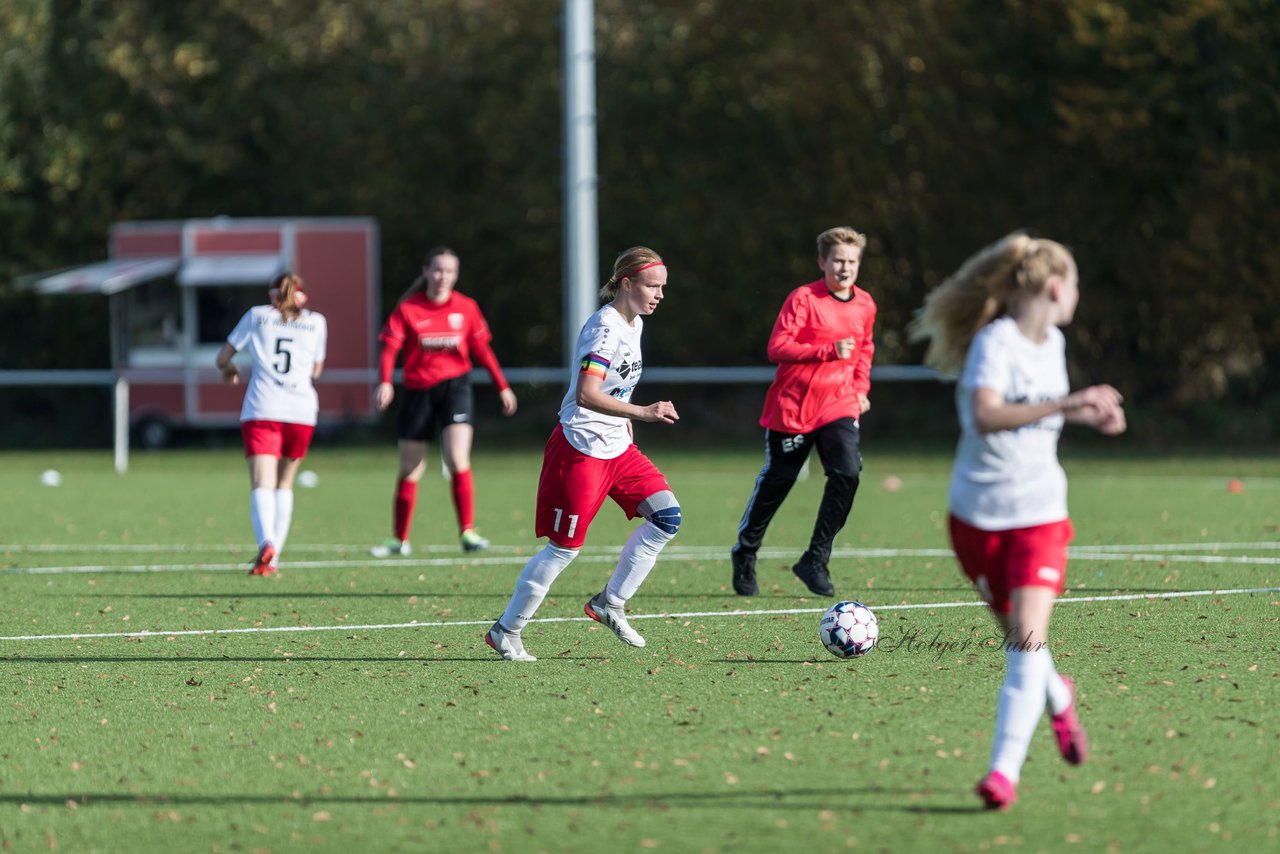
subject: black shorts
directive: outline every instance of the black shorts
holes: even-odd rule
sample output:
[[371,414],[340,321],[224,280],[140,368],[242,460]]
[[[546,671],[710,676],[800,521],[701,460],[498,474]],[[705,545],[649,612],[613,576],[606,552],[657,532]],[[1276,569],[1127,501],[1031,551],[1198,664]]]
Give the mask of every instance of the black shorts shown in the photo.
[[825,424],[808,433],[790,434],[766,429],[766,472],[795,481],[811,449],[816,446],[825,473],[858,478],[861,472],[863,460],[860,451],[860,427],[856,419],[845,417]]
[[406,389],[403,398],[398,418],[398,439],[425,442],[437,439],[444,428],[456,424],[471,424],[473,420],[473,392],[469,377],[464,375],[438,383],[429,389]]

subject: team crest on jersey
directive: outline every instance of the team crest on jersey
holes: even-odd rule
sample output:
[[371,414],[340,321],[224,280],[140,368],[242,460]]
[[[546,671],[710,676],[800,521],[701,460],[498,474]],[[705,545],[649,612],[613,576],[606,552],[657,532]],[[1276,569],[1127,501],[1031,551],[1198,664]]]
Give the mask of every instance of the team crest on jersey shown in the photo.
[[448,322],[451,329],[457,330],[463,328],[464,316],[462,313],[450,313],[448,316]]

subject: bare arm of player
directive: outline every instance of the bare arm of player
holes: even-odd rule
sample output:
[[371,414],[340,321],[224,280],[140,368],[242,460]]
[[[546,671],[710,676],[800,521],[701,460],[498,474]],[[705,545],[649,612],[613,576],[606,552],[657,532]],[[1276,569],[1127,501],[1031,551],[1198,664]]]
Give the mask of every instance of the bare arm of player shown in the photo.
[[575,395],[575,400],[579,406],[599,413],[649,422],[673,424],[679,417],[673,404],[669,401],[661,401],[645,406],[641,406],[619,400],[602,391],[603,380],[600,376],[583,371],[579,373]]
[[973,410],[975,426],[982,434],[1020,428],[1060,412],[1068,421],[1094,427],[1111,435],[1124,430],[1124,420],[1121,394],[1110,385],[1096,385],[1077,391],[1064,398],[1036,403],[1007,403],[999,391],[989,388],[977,388],[973,394]]
[[1068,422],[1091,427],[1105,435],[1114,436],[1124,432],[1127,426],[1121,398],[1118,391],[1108,385],[1088,387],[1079,393],[1084,396],[1080,405],[1065,412],[1064,416]]
[[240,375],[238,369],[232,360],[236,350],[230,343],[225,343],[218,353],[215,359],[215,365],[222,374],[224,383],[235,386],[240,383]]

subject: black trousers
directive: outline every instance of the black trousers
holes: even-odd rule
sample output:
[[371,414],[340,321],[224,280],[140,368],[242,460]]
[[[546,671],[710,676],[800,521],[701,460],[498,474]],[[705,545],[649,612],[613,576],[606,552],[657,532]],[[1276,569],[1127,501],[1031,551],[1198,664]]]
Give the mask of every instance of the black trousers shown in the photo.
[[828,562],[836,536],[847,520],[858,487],[862,463],[859,425],[853,418],[844,418],[824,425],[809,433],[791,434],[765,430],[765,463],[756,481],[739,526],[736,551],[756,552],[760,547],[769,524],[794,484],[812,447],[816,448],[826,476],[826,483],[807,553],[809,558],[824,565]]

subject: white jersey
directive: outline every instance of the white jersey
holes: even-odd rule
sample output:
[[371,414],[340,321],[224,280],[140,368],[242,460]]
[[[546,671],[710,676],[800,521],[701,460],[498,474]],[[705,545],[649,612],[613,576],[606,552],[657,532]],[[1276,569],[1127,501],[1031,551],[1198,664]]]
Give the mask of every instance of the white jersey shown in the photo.
[[606,305],[590,317],[577,337],[569,387],[559,412],[563,432],[570,445],[584,454],[601,459],[612,459],[621,455],[632,444],[628,418],[604,414],[577,406],[576,389],[579,376],[584,370],[603,377],[602,392],[628,403],[643,369],[640,344],[644,320],[639,316],[629,325],[612,305]]
[[1057,444],[1065,420],[1061,412],[1016,429],[980,434],[975,426],[972,400],[975,389],[986,388],[998,392],[1007,403],[1036,403],[1064,398],[1069,391],[1063,334],[1052,326],[1044,343],[1037,344],[1024,337],[1011,317],[1005,316],[987,325],[974,336],[956,392],[961,434],[949,492],[950,513],[973,526],[988,531],[1007,530],[1060,521],[1068,517],[1066,476],[1057,458]]
[[297,318],[286,323],[280,311],[269,305],[252,307],[240,320],[228,337],[227,342],[238,351],[248,348],[254,366],[245,395],[240,421],[266,420],[315,426],[317,420],[318,397],[311,380],[315,364],[326,360],[327,324],[323,315],[303,308]]

